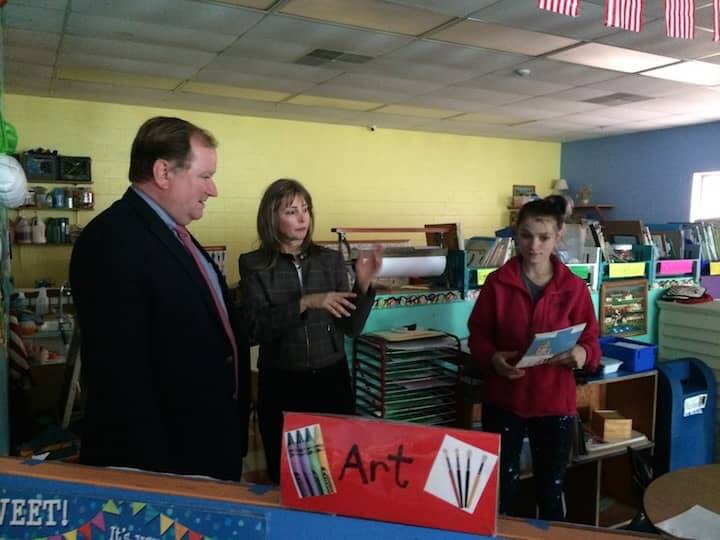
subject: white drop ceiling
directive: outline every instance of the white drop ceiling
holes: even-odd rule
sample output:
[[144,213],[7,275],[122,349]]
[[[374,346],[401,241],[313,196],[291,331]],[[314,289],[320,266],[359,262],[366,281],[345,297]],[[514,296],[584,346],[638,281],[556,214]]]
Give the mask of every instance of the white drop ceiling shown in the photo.
[[[568,141],[720,120],[720,44],[712,41],[712,1],[696,1],[696,39],[674,40],[665,36],[663,0],[645,0],[644,31],[636,33],[606,27],[603,22],[604,0],[582,0],[578,19],[539,10],[533,0],[10,0],[2,10],[6,93],[112,102],[352,125],[552,141]],[[327,61],[317,55],[303,58],[316,49],[335,51]]]

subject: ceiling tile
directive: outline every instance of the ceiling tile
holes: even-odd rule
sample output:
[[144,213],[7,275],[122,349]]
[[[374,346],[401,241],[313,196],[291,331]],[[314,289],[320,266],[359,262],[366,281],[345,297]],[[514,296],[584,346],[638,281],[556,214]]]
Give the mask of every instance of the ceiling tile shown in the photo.
[[664,120],[667,124],[680,125],[696,124],[701,123],[715,122],[720,120],[720,111],[717,110],[713,111],[708,111],[675,115],[668,117],[664,117],[659,120]]
[[547,108],[543,108],[523,105],[523,102],[516,102],[509,104],[495,107],[495,113],[521,119],[512,123],[516,123],[520,121],[536,120],[546,118],[550,118],[562,116],[565,112],[555,110]]
[[53,95],[59,97],[78,99],[86,99],[92,101],[109,101],[119,103],[136,103],[150,106],[159,104],[168,99],[170,93],[164,90],[126,86],[115,84],[110,85],[103,83],[75,80],[57,79],[54,84]]
[[215,0],[216,3],[228,4],[251,8],[260,9],[264,10],[272,6],[277,0]]
[[549,58],[567,62],[605,69],[633,73],[676,62],[676,58],[665,57],[597,43],[587,43],[549,56]]
[[703,28],[712,31],[714,26],[713,19],[714,11],[712,2],[709,3],[701,2],[708,5],[700,5],[700,3],[696,4],[696,9],[695,20],[697,28]]
[[454,122],[502,125],[510,125],[525,121],[532,120],[532,117],[513,114],[506,112],[500,112],[492,113],[485,112],[481,113],[470,113],[454,117],[449,120]]
[[9,5],[2,8],[4,18],[3,27],[36,32],[45,32],[59,34],[62,30],[65,13],[65,8],[58,9],[54,9],[46,7],[26,5],[10,1]]
[[267,61],[243,57],[221,54],[205,67],[211,70],[230,70],[238,72],[305,81],[320,82],[336,77],[340,72],[336,69],[324,67],[318,67]]
[[307,106],[289,103],[273,104],[272,116],[282,118],[310,121],[342,121],[342,120],[355,117],[358,113],[356,111],[332,108],[327,108],[311,106]]
[[435,97],[463,101],[474,102],[478,105],[496,105],[509,103],[527,98],[527,95],[496,91],[477,88],[467,87],[460,85],[454,85],[445,87],[423,94],[423,97]]
[[473,19],[501,24],[508,26],[574,38],[580,40],[589,40],[616,32],[617,29],[606,27],[603,22],[604,7],[581,2],[579,17],[569,17],[538,9],[537,0],[504,0],[495,3],[491,6],[481,10],[473,15]]
[[219,96],[230,97],[259,101],[278,102],[288,97],[288,93],[277,92],[232,86],[195,82],[191,81],[184,84],[177,91]]
[[280,10],[284,13],[320,20],[340,23],[363,28],[368,28],[407,35],[418,36],[450,20],[449,16],[440,14],[423,9],[413,8],[390,4],[379,0],[335,0],[331,3],[324,0],[291,0]]
[[570,88],[573,85],[566,85],[534,80],[530,78],[515,76],[497,76],[490,74],[462,82],[462,86],[471,87],[475,87],[498,92],[507,92],[529,96],[536,96],[556,92]]
[[624,116],[613,113],[613,107],[606,107],[600,110],[561,116],[560,119],[566,121],[574,123],[599,127],[606,126],[610,126],[622,124],[628,119]]
[[565,117],[554,117],[552,118],[542,119],[536,120],[528,124],[528,127],[549,129],[554,131],[575,132],[584,129],[576,122],[571,122],[563,118]]
[[294,94],[315,86],[315,82],[307,81],[279,78],[235,71],[208,69],[203,69],[192,79],[199,82],[204,82],[225,85],[230,85],[282,92]]
[[167,64],[172,64],[200,68],[209,62],[215,57],[215,53],[199,51],[193,49],[163,46],[124,40],[120,40],[89,38],[78,36],[68,35],[63,39],[61,53],[76,54],[76,53],[97,56],[119,57],[132,60],[136,60]]
[[36,49],[43,49],[55,51],[57,49],[60,39],[60,33],[39,32],[24,30],[13,28],[7,28],[4,32],[4,41],[5,45],[20,46]]
[[704,31],[697,32],[694,40],[672,39],[667,36],[664,15],[663,19],[646,24],[640,32],[621,32],[598,39],[600,43],[681,59],[694,59],[718,52],[717,44],[712,41],[712,35]]
[[518,64],[529,59],[528,56],[502,52],[493,50],[459,45],[429,40],[416,40],[405,46],[383,56],[382,60],[386,61],[411,63],[421,65],[436,65],[460,69],[472,74],[479,75],[487,73],[506,67]]
[[111,85],[138,87],[163,90],[170,90],[176,87],[180,84],[180,80],[171,79],[126,73],[106,70],[82,68],[70,67],[60,67],[57,71],[57,78],[60,79],[89,82],[100,83]]
[[373,126],[377,129],[405,129],[417,127],[428,121],[426,117],[399,115],[395,114],[371,112],[363,112],[349,119],[348,123],[354,125]]
[[423,95],[403,100],[406,104],[441,109],[452,110],[458,112],[483,112],[493,106],[473,100],[460,100],[428,95]]
[[720,108],[720,103],[716,99],[712,100],[704,99],[689,99],[679,96],[658,98],[633,104],[634,109],[655,112],[661,112],[667,114],[678,114],[701,113],[711,108]]
[[5,60],[17,61],[29,64],[52,66],[56,63],[56,49],[33,48],[20,45],[8,45],[4,46],[4,56]]
[[291,62],[317,48],[336,50],[374,57],[389,52],[410,42],[410,38],[386,33],[340,26],[336,24],[329,24],[279,15],[270,15],[243,35],[226,52],[230,54],[237,54]]
[[416,95],[425,93],[434,90],[443,85],[436,82],[420,81],[393,77],[370,75],[351,73],[346,73],[324,83],[324,86],[329,88],[337,86],[344,87],[353,87],[371,89],[394,92],[404,92],[409,95]]
[[431,39],[498,50],[508,52],[535,56],[575,44],[576,40],[504,26],[472,20],[466,20],[433,34]]
[[[710,88],[642,75],[622,75],[614,62],[601,68],[582,59],[557,60],[563,54],[576,55],[575,40],[603,42],[597,46],[622,45],[621,55],[632,60],[632,69],[652,70],[654,74],[689,69],[688,65],[655,72],[657,58],[637,55],[641,52],[660,54],[663,62],[703,57],[704,78],[720,63],[720,51],[705,29],[693,40],[675,40],[665,37],[663,17],[664,0],[645,0],[646,26],[640,34],[605,27],[602,21],[603,0],[583,1],[579,18],[564,17],[537,9],[535,0],[445,0],[201,0],[13,0],[5,6],[5,89],[9,92],[57,96],[224,113],[452,133],[538,140],[571,140],[720,119],[720,87]],[[320,47],[371,57],[367,63],[357,64],[335,61],[316,67],[294,63],[300,57]],[[618,107],[607,107],[583,101],[619,92],[641,95],[650,99]],[[712,29],[711,0],[697,2],[697,25]],[[71,9],[65,36],[60,37],[65,9]],[[515,69],[530,68],[529,77],[517,77]],[[385,112],[352,111],[371,107]],[[265,11],[274,6],[285,13]],[[57,69],[61,78],[50,81]],[[706,78],[699,82],[720,82]]]
[[201,3],[189,0],[156,1],[150,2],[146,0],[125,0],[118,2],[91,0],[72,0],[72,13],[125,20],[130,22],[146,24],[169,28],[186,29],[202,32],[237,36],[254,25],[263,17],[262,13],[237,7],[210,3]]
[[618,78],[588,85],[584,88],[607,91],[606,94],[618,92],[629,93],[651,97],[659,97],[686,91],[693,87],[683,83],[650,78],[639,75],[625,75]]
[[443,0],[441,3],[436,0],[386,0],[387,3],[429,10],[435,12],[458,17],[465,17],[476,12],[483,7],[491,5],[498,0]]
[[601,108],[603,106],[592,103],[585,103],[576,101],[564,100],[543,96],[545,97],[535,97],[512,103],[509,107],[514,107],[523,108],[529,110],[534,109],[541,111],[561,113],[568,114],[589,111]]
[[651,77],[698,85],[720,85],[720,65],[699,61],[690,61],[644,72],[643,76]]
[[403,105],[388,105],[372,112],[375,112],[385,114],[392,114],[413,116],[417,116],[427,118],[443,118],[453,116],[457,114],[457,111],[431,108],[418,107]]
[[555,99],[574,101],[583,101],[608,95],[614,92],[597,88],[585,87],[578,87],[547,94],[544,97]]
[[660,117],[668,114],[668,111],[654,111],[646,110],[638,106],[638,102],[632,104],[608,107],[607,107],[597,111],[606,116],[617,118],[626,121],[646,120]]
[[619,72],[600,69],[541,58],[528,61],[511,67],[494,72],[493,76],[517,77],[519,74],[518,70],[530,70],[528,74],[522,76],[528,79],[574,86],[579,86],[610,79],[618,78]]
[[150,62],[103,56],[97,56],[85,54],[61,54],[57,62],[58,66],[77,68],[83,68],[114,71],[153,77],[159,76],[163,78],[181,79],[191,79],[198,71],[192,67],[172,65],[155,62]]
[[210,32],[198,31],[186,28],[155,24],[143,23],[120,18],[106,17],[76,13],[70,13],[67,30],[69,34],[110,39],[125,40],[184,48],[191,42],[195,49],[201,51],[215,52],[223,50],[236,40],[236,35],[228,35],[217,32]]
[[39,96],[50,96],[50,81],[35,79],[26,79],[19,77],[20,78],[15,78],[10,82],[5,84],[4,90],[6,94],[13,94]]
[[514,128],[498,124],[494,125],[490,124],[463,122],[455,122],[451,120],[441,120],[431,124],[426,124],[422,126],[423,131],[437,132],[442,133],[452,133],[458,135],[466,135],[474,137],[489,137],[505,139],[521,139],[525,137],[521,132]]
[[[644,7],[643,11],[644,19],[644,24],[649,23],[647,22],[660,17],[664,17],[664,0],[644,0]],[[582,4],[594,4],[604,6],[607,0],[585,0]]]
[[48,66],[29,64],[7,60],[6,60],[4,65],[6,77],[10,76],[11,79],[15,79],[18,76],[22,76],[50,80],[52,76],[54,69],[52,66]]
[[311,93],[318,96],[330,97],[362,101],[369,101],[381,103],[392,103],[405,102],[409,99],[407,94],[403,92],[393,92],[366,88],[333,86],[329,87],[324,84],[320,84],[312,88]]
[[365,111],[379,107],[382,103],[351,100],[310,95],[301,95],[293,97],[286,102],[289,103],[300,105],[357,111]]
[[393,61],[375,60],[365,64],[353,65],[349,65],[343,70],[349,73],[357,73],[361,74],[393,77],[410,79],[414,80],[435,82],[439,84],[447,84],[458,83],[474,76],[466,70],[435,65],[414,63],[409,63]]
[[278,104],[273,102],[250,100],[224,96],[213,96],[200,94],[180,92],[168,92],[165,99],[167,106],[172,106],[176,108],[215,112],[227,114],[238,114],[260,116],[266,116],[270,111],[274,111]]
[[12,0],[11,4],[14,6],[18,5],[36,8],[40,8],[44,10],[50,9],[55,10],[65,10],[68,4],[68,0]]
[[51,84],[52,69],[42,66],[36,66],[24,64],[8,63],[6,66],[6,76],[9,83],[6,83],[4,90],[7,94],[22,89],[26,91],[31,90],[41,92],[47,92]]

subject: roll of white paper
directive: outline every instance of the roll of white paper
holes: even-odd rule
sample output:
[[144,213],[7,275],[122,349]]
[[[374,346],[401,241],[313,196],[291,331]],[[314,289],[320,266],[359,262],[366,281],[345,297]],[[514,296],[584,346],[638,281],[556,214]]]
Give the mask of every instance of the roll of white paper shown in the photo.
[[427,277],[440,275],[444,272],[446,264],[446,256],[425,256],[423,257],[384,257],[379,271],[376,277]]

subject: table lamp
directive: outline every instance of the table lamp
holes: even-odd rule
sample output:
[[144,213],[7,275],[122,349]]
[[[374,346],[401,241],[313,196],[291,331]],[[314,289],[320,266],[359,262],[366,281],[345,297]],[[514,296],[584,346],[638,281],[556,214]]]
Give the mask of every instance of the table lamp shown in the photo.
[[569,186],[566,180],[562,178],[555,180],[553,184],[553,194],[564,195],[568,194]]

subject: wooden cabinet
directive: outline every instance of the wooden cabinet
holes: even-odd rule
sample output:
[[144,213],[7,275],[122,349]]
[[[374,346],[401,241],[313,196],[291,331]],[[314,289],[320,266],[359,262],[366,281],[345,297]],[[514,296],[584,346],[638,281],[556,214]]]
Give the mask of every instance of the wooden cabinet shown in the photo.
[[[616,527],[626,524],[633,518],[641,507],[641,494],[634,488],[627,450],[628,444],[620,443],[606,449],[593,451],[585,455],[574,455],[567,471],[565,485],[565,498],[568,521],[595,526]],[[648,439],[630,444],[633,448],[650,456],[654,445],[657,385],[657,372],[653,370],[639,373],[621,372],[613,375],[593,377],[577,387],[577,400],[578,414],[583,422],[589,421],[592,410],[605,409],[617,410],[622,416],[632,419],[632,429],[645,435]],[[477,418],[478,382],[474,382],[460,392],[463,399],[459,416],[463,422],[463,427],[471,428],[473,417]],[[531,471],[521,475],[520,503],[524,514],[528,517],[536,517],[534,483]]]

